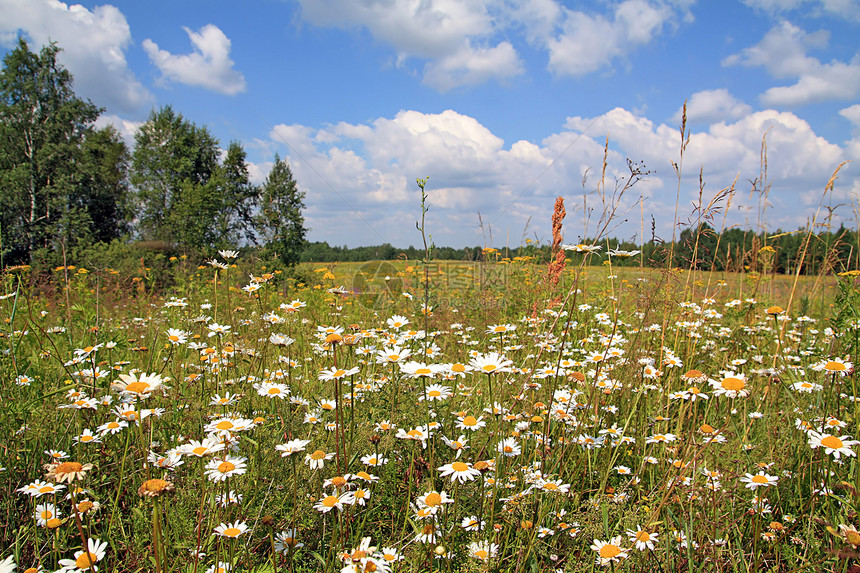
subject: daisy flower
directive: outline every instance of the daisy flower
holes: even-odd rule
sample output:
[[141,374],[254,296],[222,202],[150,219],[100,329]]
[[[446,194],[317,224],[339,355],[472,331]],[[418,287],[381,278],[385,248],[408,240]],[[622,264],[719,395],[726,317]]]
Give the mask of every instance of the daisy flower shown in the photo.
[[498,547],[496,544],[485,541],[478,542],[471,542],[468,547],[469,556],[484,562],[486,562],[495,557]]
[[521,454],[522,450],[515,438],[506,438],[497,444],[497,451],[507,457],[515,457]]
[[175,346],[187,343],[188,332],[178,329],[174,329],[172,328],[167,330],[166,335],[169,343]]
[[476,371],[488,374],[506,372],[510,372],[513,362],[495,352],[491,352],[486,354],[480,354],[470,360],[469,365]]
[[92,469],[93,464],[84,464],[74,461],[63,462],[47,464],[45,468],[47,472],[46,477],[60,483],[66,482],[71,483],[74,481],[83,479],[86,475],[88,471]]
[[93,434],[90,429],[84,429],[81,433],[73,438],[73,441],[78,444],[100,443],[101,441],[100,437]]
[[321,450],[317,450],[311,453],[310,453],[305,456],[305,461],[309,466],[311,470],[318,470],[323,468],[325,464],[325,461],[330,460],[335,456],[335,453],[327,453]]
[[463,518],[460,525],[464,530],[469,531],[478,531],[484,528],[485,524],[484,520],[479,520],[477,516],[471,515],[473,516],[465,517]]
[[327,495],[320,499],[313,507],[322,513],[327,513],[333,509],[343,510],[343,504],[353,505],[355,501],[352,492],[345,492],[338,495]]
[[376,467],[381,466],[387,463],[388,459],[381,456],[377,456],[373,454],[368,454],[360,458],[361,463],[365,465]]
[[384,547],[379,550],[380,558],[387,563],[392,563],[403,560],[406,558],[398,552],[395,548],[389,547]]
[[730,398],[745,397],[749,395],[749,390],[745,376],[742,374],[729,371],[724,373],[723,378],[719,380],[711,379],[709,382],[714,390],[714,395],[724,395]]
[[57,493],[63,490],[66,486],[59,484],[54,484],[36,479],[35,481],[16,490],[20,493],[26,494],[37,498],[43,495],[49,495]]
[[104,559],[108,543],[100,541],[94,538],[88,538],[87,550],[82,550],[75,552],[73,559],[62,559],[58,562],[61,567],[57,572],[78,573],[89,573],[91,569],[97,571],[97,563]]
[[598,553],[597,564],[603,566],[607,566],[613,563],[618,562],[628,556],[625,549],[621,546],[623,537],[619,535],[611,538],[608,542],[596,539],[590,547]]
[[600,251],[603,247],[598,245],[575,244],[562,244],[561,248],[565,250],[571,250],[575,252],[582,253],[592,253]]
[[480,472],[472,467],[468,463],[456,461],[442,466],[437,469],[441,472],[441,477],[451,476],[451,481],[457,480],[461,483],[473,480],[479,476]]
[[635,544],[636,549],[640,551],[644,551],[649,549],[653,551],[657,542],[658,544],[658,533],[649,533],[649,532],[641,529],[641,526],[637,526],[637,530],[635,531],[628,529],[626,531],[629,541]]
[[486,330],[484,334],[503,334],[511,332],[516,330],[516,325],[510,324],[499,324],[497,325],[489,325]]
[[483,416],[476,419],[475,416],[467,415],[465,416],[458,416],[458,420],[456,424],[456,428],[463,430],[476,431],[486,426],[486,422],[483,420]]
[[202,441],[191,440],[188,444],[181,445],[176,451],[181,455],[192,455],[197,457],[201,457],[212,454],[225,449],[225,445],[215,437],[211,436],[208,436]]
[[429,401],[438,401],[448,399],[451,395],[451,389],[445,386],[438,384],[432,384],[426,387],[426,394],[419,395],[419,401],[423,401],[425,398]]
[[565,484],[560,480],[540,480],[536,485],[537,488],[547,492],[554,493],[568,493],[570,488],[570,484]]
[[387,319],[386,323],[389,328],[398,329],[410,323],[406,317],[398,315],[394,315],[388,319]]
[[210,566],[206,571],[206,573],[229,573],[232,569],[232,565],[229,563],[220,561],[215,565]]
[[286,399],[290,393],[289,387],[285,384],[274,382],[263,382],[254,386],[260,396],[264,396],[270,398]]
[[441,436],[441,438],[446,445],[453,450],[457,452],[455,457],[459,458],[463,451],[468,448],[468,441],[462,433],[455,441],[444,436]]
[[404,349],[396,345],[390,347],[386,346],[382,350],[377,352],[376,357],[376,362],[380,364],[394,364],[406,359],[411,355],[411,351]]
[[35,509],[35,518],[39,526],[44,527],[52,522],[56,522],[59,520],[60,514],[54,503],[38,504]]
[[853,440],[847,435],[839,437],[811,430],[808,433],[808,444],[813,449],[824,448],[826,455],[833,455],[834,459],[839,459],[843,455],[850,457],[856,457],[856,453],[850,447],[860,443],[859,441]]
[[778,477],[767,474],[763,471],[762,471],[754,475],[747,472],[743,477],[739,478],[741,482],[746,484],[745,487],[754,491],[756,489],[760,487],[765,487],[777,485]]
[[339,380],[358,373],[360,369],[356,367],[346,370],[333,367],[327,370],[322,370],[319,374],[318,378],[322,381],[328,381]]
[[221,325],[217,323],[213,322],[207,325],[209,330],[208,337],[212,337],[217,335],[222,336],[228,333],[232,326],[226,325]]
[[439,492],[434,490],[419,496],[416,501],[418,508],[428,508],[433,512],[440,510],[444,504],[450,504],[455,501],[447,495],[445,491]]
[[838,357],[833,357],[835,358],[823,360],[811,366],[812,369],[819,372],[825,372],[842,376],[847,376],[853,369],[853,364]]
[[221,537],[232,538],[237,538],[248,530],[248,526],[245,522],[237,521],[232,523],[222,523],[214,529],[214,534],[215,534]]
[[281,452],[281,457],[287,457],[291,455],[305,450],[305,447],[309,444],[311,440],[293,439],[284,444],[275,445],[276,450]]
[[304,546],[304,544],[299,542],[296,538],[296,529],[288,529],[275,534],[275,550],[281,553],[287,553],[289,550],[299,548]]
[[249,419],[241,418],[221,417],[210,422],[204,427],[204,431],[209,434],[216,434],[220,436],[229,436],[230,434],[247,430],[254,426],[254,421]]
[[402,372],[412,378],[432,377],[441,372],[444,367],[436,364],[426,364],[421,362],[411,361],[399,365]]
[[205,473],[210,480],[215,482],[224,481],[231,477],[244,474],[247,470],[246,460],[248,459],[244,457],[236,457],[227,455],[224,460],[214,459],[208,462],[205,467]]

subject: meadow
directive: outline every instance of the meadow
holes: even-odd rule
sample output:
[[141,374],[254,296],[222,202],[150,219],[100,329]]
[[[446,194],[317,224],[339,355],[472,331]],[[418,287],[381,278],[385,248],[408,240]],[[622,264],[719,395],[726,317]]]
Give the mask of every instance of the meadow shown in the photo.
[[860,554],[856,377],[852,362],[858,346],[858,272],[802,277],[761,273],[707,273],[693,269],[614,267],[604,252],[582,244],[562,254],[562,269],[525,256],[511,260],[489,250],[484,262],[389,261],[308,266],[299,280],[226,250],[200,265],[180,257],[168,261],[169,287],[156,289],[146,267],[133,274],[66,266],[36,280],[26,267],[6,269],[2,277],[0,359],[0,571],[296,572],[301,571],[852,571]]

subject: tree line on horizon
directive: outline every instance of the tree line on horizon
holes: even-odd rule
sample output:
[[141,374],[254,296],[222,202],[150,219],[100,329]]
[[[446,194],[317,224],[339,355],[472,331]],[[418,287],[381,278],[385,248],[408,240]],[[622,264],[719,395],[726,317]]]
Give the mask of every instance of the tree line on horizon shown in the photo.
[[[54,42],[33,53],[22,38],[4,58],[0,78],[0,267],[27,264],[48,268],[92,254],[92,248],[120,256],[139,256],[140,250],[208,257],[221,248],[251,251],[259,258],[289,267],[299,262],[338,262],[424,258],[424,249],[399,249],[389,244],[353,248],[306,241],[303,192],[299,190],[288,163],[275,154],[273,167],[262,185],[251,184],[245,150],[239,142],[230,142],[225,150],[205,126],[198,126],[168,106],[152,111],[137,133],[131,150],[114,127],[95,127],[103,110],[75,95],[72,76],[57,60],[60,49]],[[671,256],[671,266],[715,271],[800,272],[807,274],[860,269],[860,238],[857,231],[842,227],[813,234],[801,231],[766,233],[733,228],[720,232],[704,223],[683,229],[674,246],[655,237],[643,244],[611,239],[600,242],[603,254],[614,249],[641,251],[636,257],[614,259],[616,265],[666,267]],[[433,246],[434,259],[479,261],[521,257],[534,262],[550,260],[550,247],[530,240],[516,248],[489,249],[481,246],[458,248]]]
[[[684,228],[674,246],[655,237],[643,244],[612,238],[601,242],[584,240],[583,244],[595,244],[602,249],[591,255],[590,264],[598,264],[611,251],[638,252],[633,257],[614,257],[612,264],[616,266],[634,267],[665,268],[670,255],[675,268],[722,272],[758,272],[784,274],[797,272],[799,265],[801,274],[835,273],[860,269],[860,233],[842,226],[836,230],[810,234],[805,231],[762,233],[734,228],[719,232],[706,222],[694,228]],[[301,262],[357,262],[400,259],[417,261],[424,257],[424,250],[411,246],[401,250],[389,244],[354,247],[330,245],[324,242],[309,242],[301,254]],[[482,261],[519,260],[543,263],[551,259],[551,247],[531,240],[527,245],[511,248],[490,248],[479,246],[459,248],[433,247],[433,258],[439,260]],[[568,258],[582,257],[571,250]]]

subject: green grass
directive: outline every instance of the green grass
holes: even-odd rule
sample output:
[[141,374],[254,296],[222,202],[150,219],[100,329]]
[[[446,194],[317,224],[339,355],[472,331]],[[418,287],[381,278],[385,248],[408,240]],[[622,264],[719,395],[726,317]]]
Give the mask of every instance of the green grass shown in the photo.
[[[150,281],[103,271],[56,273],[49,281],[29,281],[25,271],[7,271],[0,311],[3,317],[0,406],[0,557],[12,556],[20,571],[39,565],[54,572],[90,538],[108,543],[98,571],[207,571],[221,560],[242,571],[341,571],[341,552],[352,552],[368,536],[379,560],[384,547],[403,557],[390,565],[397,571],[599,571],[595,539],[618,546],[628,556],[611,565],[615,570],[761,571],[848,570],[857,558],[849,528],[857,525],[858,469],[854,455],[832,456],[812,446],[804,425],[835,437],[856,436],[856,377],[817,372],[811,366],[856,354],[858,325],[850,319],[856,277],[784,277],[582,265],[574,254],[558,286],[548,286],[545,266],[528,261],[431,263],[429,313],[422,312],[424,267],[415,261],[310,265],[302,273],[315,279],[308,285],[276,273],[251,294],[247,277],[268,272],[245,263],[223,270],[172,263],[169,292],[156,293]],[[65,451],[63,460],[91,465],[74,500],[97,504],[80,515],[64,490],[36,498],[19,490],[46,478],[47,450]],[[245,430],[220,433],[231,448],[201,457],[184,454],[170,470],[153,461],[208,435],[207,427],[228,419]],[[145,373],[165,386],[125,404],[116,382]],[[330,494],[353,495],[360,489],[370,499],[324,513],[314,508]],[[171,482],[173,490],[153,499],[138,494],[145,481],[158,478]],[[132,406],[147,416],[112,435],[106,428]],[[36,505],[54,503],[61,519],[47,528],[34,519]],[[683,373],[694,370],[747,396],[723,396],[706,380],[684,380]],[[626,533],[639,527],[657,536],[653,549],[640,551]],[[458,483],[438,469],[456,462],[481,470]],[[450,366],[483,359],[505,369],[460,374]],[[277,535],[291,528],[301,546],[281,553],[272,549]],[[395,345],[412,355],[398,363],[377,363],[377,352]],[[239,523],[248,528],[235,539],[214,535],[215,527]],[[775,482],[751,491],[741,479],[762,472]],[[305,450],[284,458],[276,445],[308,439]],[[321,469],[310,469],[306,456],[318,450],[332,455]],[[433,491],[443,492],[452,502],[418,511]],[[410,359],[431,366],[428,378],[402,367]],[[340,327],[342,340],[325,342],[323,327]],[[167,329],[187,330],[187,341],[172,345]],[[227,461],[240,470],[220,482],[208,477],[231,469]],[[94,408],[69,407],[75,399],[94,398]],[[326,480],[348,474],[348,486],[325,485]],[[485,424],[474,432],[464,428],[469,415]],[[496,450],[504,438],[512,438],[510,457]],[[478,531],[460,526],[472,516],[484,524]],[[218,496],[240,494],[241,503],[220,504]],[[366,455],[388,458],[384,466],[367,465]],[[321,371],[356,371],[321,381]],[[387,324],[395,314],[409,320],[402,328]],[[463,436],[469,447],[457,451],[448,445]],[[693,385],[709,399],[688,400]],[[489,563],[471,554],[493,548]],[[284,334],[294,342],[282,347],[272,334]],[[767,314],[773,304],[789,309],[784,315]],[[80,442],[86,429],[101,441]],[[800,391],[802,381],[817,385],[812,393]],[[230,327],[209,337],[213,324]],[[359,471],[379,478],[365,483]],[[709,427],[720,437],[708,442]]]

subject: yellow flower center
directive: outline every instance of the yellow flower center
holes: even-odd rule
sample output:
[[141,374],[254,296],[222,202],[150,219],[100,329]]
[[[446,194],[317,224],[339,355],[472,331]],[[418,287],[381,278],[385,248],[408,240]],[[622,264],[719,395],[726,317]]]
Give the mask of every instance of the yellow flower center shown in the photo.
[[310,457],[313,460],[321,460],[325,457],[325,453],[321,450],[317,450],[311,454]]
[[203,446],[198,446],[192,449],[192,453],[196,455],[201,456],[207,453],[209,449]]
[[270,395],[277,395],[281,393],[281,390],[277,387],[272,387],[268,389],[267,393]]
[[651,537],[649,533],[645,531],[640,531],[636,536],[636,540],[642,542],[646,542],[650,541]]
[[436,507],[441,503],[442,499],[440,493],[432,492],[425,497],[425,504],[429,507]]
[[452,469],[456,472],[464,472],[468,470],[468,466],[466,463],[460,462],[455,462],[451,464]]
[[506,444],[503,448],[503,452],[506,453],[511,453],[513,452],[513,448],[511,446],[507,445]]
[[433,372],[428,368],[419,368],[414,372],[418,375],[429,375]]
[[70,462],[64,462],[58,465],[55,470],[55,474],[59,475],[80,472],[83,467],[81,463],[69,461]]
[[226,528],[223,532],[223,535],[229,537],[237,537],[241,534],[241,530],[239,528],[233,527],[228,527],[230,528]]
[[229,461],[225,461],[220,463],[218,467],[218,471],[222,473],[228,473],[236,469],[236,465]]
[[150,387],[148,383],[140,381],[130,382],[126,387],[126,391],[134,393],[139,394],[146,392]]
[[224,420],[220,422],[214,426],[219,430],[228,430],[233,429],[234,425],[231,421],[227,420]]
[[703,433],[708,434],[712,434],[716,431],[713,427],[708,424],[702,424],[702,426],[700,426],[700,431]]
[[431,397],[439,397],[441,396],[441,392],[438,390],[432,390],[427,394]]
[[831,372],[839,372],[848,370],[847,369],[844,363],[833,361],[829,361],[824,365],[824,369]]
[[621,552],[620,548],[612,544],[606,544],[601,547],[599,551],[600,557],[604,559],[610,559],[618,556]]
[[79,569],[89,569],[91,565],[97,562],[98,560],[97,556],[87,551],[86,551],[76,558],[75,562],[75,566]]
[[546,490],[552,491],[556,491],[560,488],[554,483],[548,482],[550,483],[546,483],[541,487]]
[[340,476],[337,476],[333,478],[332,477],[331,481],[334,486],[339,488],[344,486],[347,482],[344,478]]
[[734,391],[736,392],[745,389],[745,381],[742,379],[734,377],[727,377],[722,380],[721,384],[723,388],[729,391]]
[[480,559],[485,560],[488,558],[488,551],[482,549],[480,550],[475,551],[474,555],[475,557]]
[[47,485],[49,486],[43,486],[38,490],[40,494],[45,494],[50,493],[54,491],[54,487]]
[[466,416],[463,420],[463,425],[468,426],[474,426],[478,423],[476,418],[470,415]]
[[827,448],[834,449],[838,449],[843,447],[843,444],[842,440],[834,436],[827,436],[821,439],[821,444]]
[[482,367],[483,370],[488,373],[492,372],[497,369],[497,365],[493,364],[487,364],[483,366]]
[[326,507],[330,508],[334,507],[337,503],[339,499],[335,496],[327,496],[327,497],[323,499],[322,504]]
[[754,476],[753,476],[751,481],[754,483],[761,484],[765,484],[769,483],[769,480],[763,475],[756,475]]
[[458,373],[465,372],[465,366],[462,364],[456,363],[458,364],[454,364],[451,366],[451,370]]

